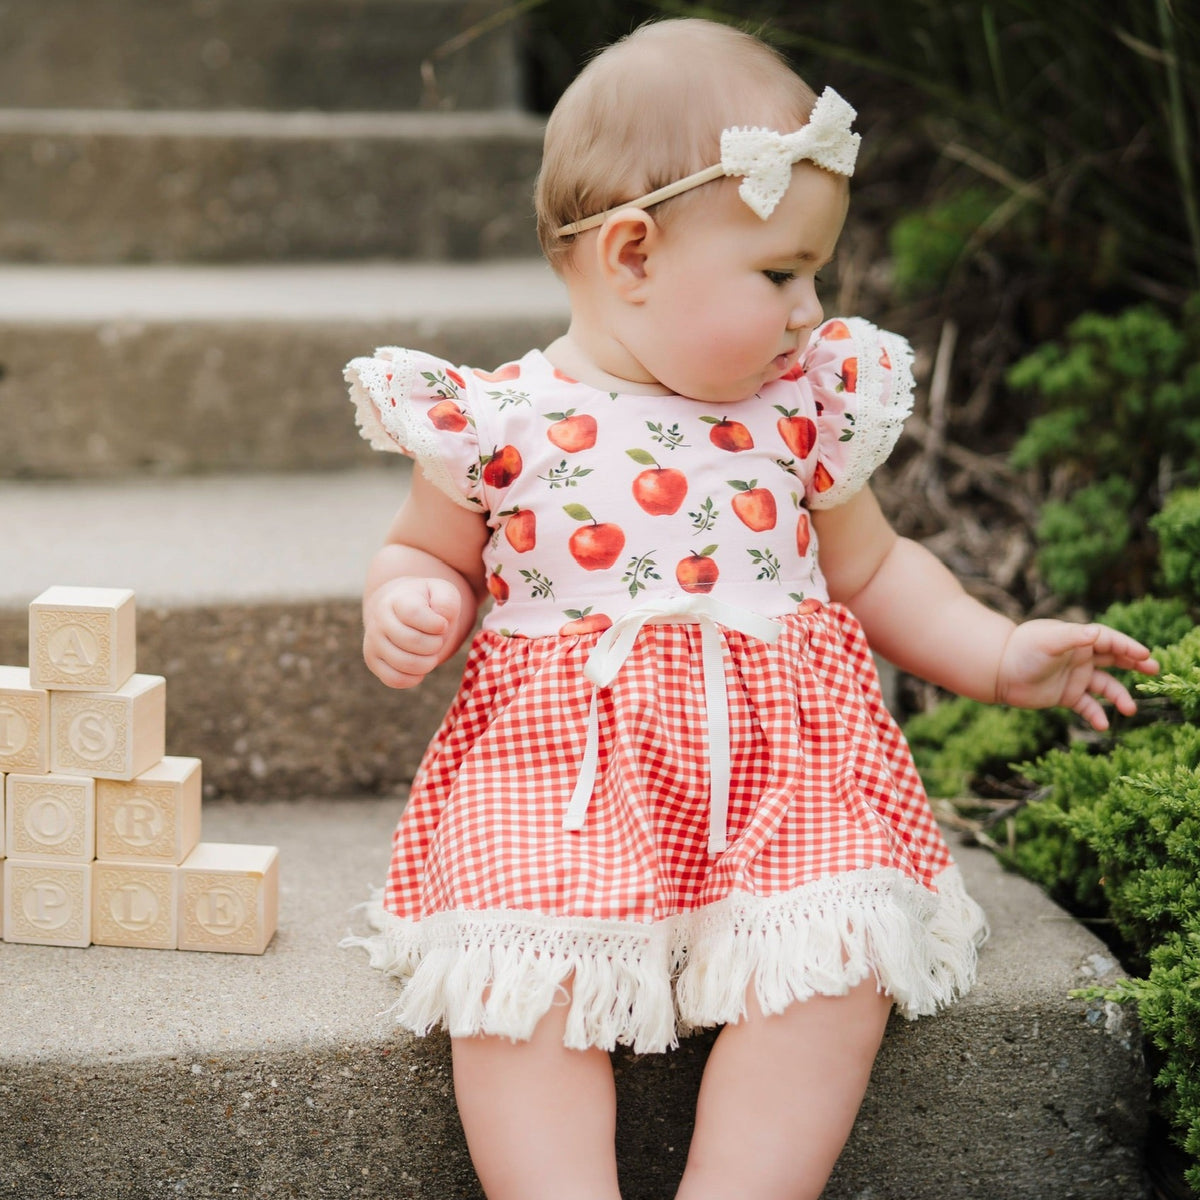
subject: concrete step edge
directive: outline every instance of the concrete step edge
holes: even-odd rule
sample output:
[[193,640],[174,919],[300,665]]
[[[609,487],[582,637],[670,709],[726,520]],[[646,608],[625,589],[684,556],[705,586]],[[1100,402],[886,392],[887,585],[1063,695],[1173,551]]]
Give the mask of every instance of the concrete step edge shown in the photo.
[[[206,806],[204,838],[279,845],[282,890],[279,932],[263,957],[97,948],[77,950],[0,943],[0,1001],[7,1032],[0,1049],[0,1157],[22,1196],[148,1197],[162,1194],[319,1198],[338,1195],[478,1200],[454,1109],[446,1039],[397,1034],[383,1012],[395,995],[394,984],[371,971],[360,953],[336,947],[369,883],[382,880],[398,803],[347,799],[335,802]],[[853,1134],[825,1200],[947,1200],[1139,1200],[1148,1194],[1140,1161],[1146,1079],[1137,1032],[1119,1013],[1069,998],[1071,988],[1113,978],[1117,967],[1101,943],[1026,882],[1004,873],[986,853],[965,847],[957,853],[968,887],[989,913],[994,935],[982,953],[976,990],[940,1017],[892,1023]],[[711,1038],[700,1035],[667,1056],[616,1055],[620,1112],[618,1142],[626,1200],[658,1200],[671,1194],[685,1155],[698,1078]]]

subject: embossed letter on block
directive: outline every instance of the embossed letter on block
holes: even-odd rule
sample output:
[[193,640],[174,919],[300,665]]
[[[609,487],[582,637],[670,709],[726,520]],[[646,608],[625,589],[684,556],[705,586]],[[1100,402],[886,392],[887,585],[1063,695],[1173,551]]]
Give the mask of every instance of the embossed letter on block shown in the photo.
[[177,938],[177,903],[176,870],[172,867],[146,864],[138,865],[97,862],[93,864],[92,885],[92,940],[93,944],[175,950]]
[[89,862],[95,857],[95,783],[93,779],[62,775],[33,775],[11,774],[6,779],[5,828],[8,855],[12,858],[61,862]]
[[97,784],[97,857],[106,861],[176,865],[182,862],[201,839],[201,760],[197,758],[168,756],[130,781],[101,780]]
[[117,589],[55,586],[46,590],[31,603],[29,611],[30,672],[33,686],[55,690],[117,691],[136,670],[136,626],[134,593],[127,589]]
[[15,942],[82,947],[90,944],[91,922],[91,864],[31,862],[9,859],[4,863],[4,940]]
[[56,772],[89,775],[99,779],[131,780],[156,763],[164,756],[166,691],[165,680],[162,676],[135,674],[118,690],[108,693],[51,691],[51,769]]
[[278,855],[276,847],[201,842],[178,869],[179,903],[179,950],[262,954],[276,930],[278,909]]
[[49,771],[49,692],[31,686],[29,669],[23,667],[0,666],[0,771],[39,773]]

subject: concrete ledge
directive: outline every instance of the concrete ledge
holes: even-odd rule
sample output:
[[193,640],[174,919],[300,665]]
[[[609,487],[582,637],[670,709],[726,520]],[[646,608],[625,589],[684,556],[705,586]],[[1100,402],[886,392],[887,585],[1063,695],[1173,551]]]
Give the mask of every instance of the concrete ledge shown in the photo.
[[0,478],[91,478],[143,473],[158,475],[221,471],[327,469],[379,461],[356,431],[340,372],[345,360],[384,344],[415,345],[453,360],[490,367],[552,340],[567,326],[565,291],[546,265],[531,259],[465,266],[399,265],[114,268],[0,267],[0,471]]
[[500,0],[254,0],[207,0],[202,4],[167,4],[154,0],[5,0],[0,6],[0,106],[172,109],[228,108],[381,110],[414,108],[434,101],[461,109],[512,107],[520,103],[516,22],[502,22],[437,61],[436,93],[423,86],[420,63],[439,47],[494,14]]
[[30,262],[265,261],[379,257],[464,260],[537,253],[531,195],[541,151],[542,122],[514,112],[383,114],[126,112],[0,109],[0,193],[5,197],[5,219],[0,228],[0,258]]
[[[6,1018],[0,1049],[0,1157],[14,1195],[125,1200],[164,1195],[447,1200],[479,1200],[454,1111],[446,1040],[398,1034],[381,1013],[394,994],[393,984],[370,970],[360,952],[336,949],[349,909],[383,873],[397,801],[206,806],[205,838],[280,844],[283,891],[279,934],[262,958],[90,947],[83,951],[0,943],[0,1008]],[[1120,1015],[1068,999],[1068,989],[1111,976],[1115,966],[1098,941],[1024,881],[1004,874],[983,851],[963,849],[958,855],[969,886],[994,923],[976,991],[947,1014],[890,1027],[862,1113],[825,1200],[1138,1200],[1149,1195],[1140,1161],[1146,1085],[1138,1038]],[[616,1055],[621,1111],[618,1138],[625,1200],[665,1200],[683,1165],[698,1080],[711,1038],[700,1037],[665,1057]]]

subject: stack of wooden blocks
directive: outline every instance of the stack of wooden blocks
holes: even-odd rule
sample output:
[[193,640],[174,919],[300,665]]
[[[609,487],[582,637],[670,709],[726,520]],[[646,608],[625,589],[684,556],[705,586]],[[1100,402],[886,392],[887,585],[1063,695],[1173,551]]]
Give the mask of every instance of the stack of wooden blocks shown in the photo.
[[197,758],[165,756],[166,681],[163,677],[136,673],[135,597],[126,589],[51,587],[29,605],[29,667],[0,666],[0,871],[3,875],[3,937],[7,941],[81,947],[89,944],[261,954],[275,933],[278,907],[278,855],[276,847],[201,842],[201,762]]

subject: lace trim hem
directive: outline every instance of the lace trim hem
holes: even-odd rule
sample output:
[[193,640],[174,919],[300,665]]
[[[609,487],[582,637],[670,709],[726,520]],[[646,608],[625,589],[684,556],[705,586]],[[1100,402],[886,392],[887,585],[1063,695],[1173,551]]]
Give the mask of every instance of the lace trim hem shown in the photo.
[[956,865],[937,876],[938,892],[929,892],[895,869],[878,867],[814,883],[769,900],[742,894],[651,926],[510,912],[441,912],[416,923],[385,913],[380,894],[362,906],[376,934],[345,937],[341,945],[366,948],[372,966],[405,981],[403,992],[391,1010],[399,1024],[421,1035],[440,1025],[453,1036],[496,1035],[526,1041],[569,979],[571,997],[564,1042],[570,1048],[629,1046],[641,1053],[673,1049],[682,1033],[739,1020],[750,984],[765,1014],[815,995],[840,995],[873,974],[907,1019],[933,1013],[967,991],[974,981],[978,948],[987,936],[986,918],[967,893]]

